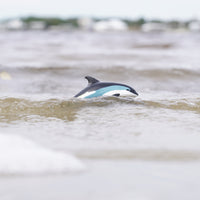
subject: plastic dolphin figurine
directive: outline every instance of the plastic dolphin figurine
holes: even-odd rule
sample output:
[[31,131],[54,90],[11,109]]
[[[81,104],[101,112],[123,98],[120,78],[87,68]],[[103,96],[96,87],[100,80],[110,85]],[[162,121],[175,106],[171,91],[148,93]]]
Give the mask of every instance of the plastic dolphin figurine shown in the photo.
[[132,96],[136,97],[138,94],[133,88],[127,85],[122,84],[118,83],[106,82],[101,82],[98,80],[92,77],[88,76],[84,77],[88,80],[88,86],[77,94],[74,97],[82,99],[86,99],[95,97],[119,96]]

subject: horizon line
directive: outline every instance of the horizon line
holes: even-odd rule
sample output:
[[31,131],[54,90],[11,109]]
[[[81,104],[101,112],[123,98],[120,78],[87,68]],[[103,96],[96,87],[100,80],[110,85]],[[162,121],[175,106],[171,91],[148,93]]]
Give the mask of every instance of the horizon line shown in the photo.
[[24,18],[32,17],[39,18],[53,18],[68,19],[75,18],[79,19],[80,18],[103,19],[124,19],[133,20],[144,19],[148,21],[154,20],[165,21],[187,21],[196,20],[200,20],[200,18],[198,17],[189,17],[185,18],[173,17],[169,18],[155,17],[139,16],[132,17],[128,16],[105,16],[83,15],[74,15],[64,16],[56,14],[52,14],[48,15],[44,14],[26,14],[28,15],[24,15],[8,16],[0,16],[0,21],[5,20],[19,19]]

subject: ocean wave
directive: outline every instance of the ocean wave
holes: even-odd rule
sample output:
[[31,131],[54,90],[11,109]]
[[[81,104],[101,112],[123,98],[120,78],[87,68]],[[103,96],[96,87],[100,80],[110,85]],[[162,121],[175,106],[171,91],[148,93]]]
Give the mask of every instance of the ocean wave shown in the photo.
[[87,65],[87,68],[84,64],[82,65],[57,65],[37,66],[29,65],[13,66],[15,65],[9,66],[0,66],[0,72],[7,72],[11,74],[19,74],[20,76],[27,75],[32,76],[43,73],[43,74],[48,73],[47,75],[60,75],[65,74],[65,79],[70,78],[73,72],[79,72],[80,75],[84,71],[90,71],[91,74],[96,74],[96,76],[102,75],[114,77],[120,77],[122,73],[125,78],[127,74],[128,75],[134,77],[140,78],[151,79],[164,79],[162,78],[169,79],[188,79],[192,80],[193,78],[197,79],[200,75],[199,69],[191,68],[185,64],[185,66],[181,65],[180,66],[176,65],[166,65],[165,63],[163,67],[150,66],[147,68],[140,65],[136,66],[118,65],[111,65],[101,66],[101,63],[98,67]]
[[73,156],[69,154],[59,152],[48,149],[38,145],[31,141],[20,136],[12,135],[5,135],[1,134],[0,137],[0,176],[5,175],[24,175],[47,174],[55,174],[60,173],[75,172],[80,171],[84,169],[84,165],[77,159]]
[[104,149],[94,150],[96,149],[92,150],[76,151],[75,153],[79,158],[90,159],[103,159],[124,160],[134,160],[155,161],[185,161],[183,162],[190,161],[199,161],[200,159],[200,153],[199,151],[189,150],[177,150],[157,149],[114,149],[102,150]]
[[169,98],[157,99],[153,99],[153,97],[149,99],[141,98],[135,98],[137,99],[126,97],[110,97],[96,98],[88,100],[80,100],[73,98],[68,100],[58,99],[50,99],[39,101],[35,101],[26,99],[16,98],[9,98],[0,98],[0,114],[1,112],[0,122],[8,122],[20,120],[28,120],[27,116],[35,115],[47,118],[55,118],[60,119],[66,121],[73,121],[77,119],[77,115],[80,110],[84,108],[91,107],[104,107],[116,105],[116,107],[119,103],[119,106],[123,105],[140,107],[142,111],[142,109],[168,109],[176,111],[176,110],[185,111],[191,111],[196,113],[200,113],[200,97],[192,98],[175,98],[171,99]]

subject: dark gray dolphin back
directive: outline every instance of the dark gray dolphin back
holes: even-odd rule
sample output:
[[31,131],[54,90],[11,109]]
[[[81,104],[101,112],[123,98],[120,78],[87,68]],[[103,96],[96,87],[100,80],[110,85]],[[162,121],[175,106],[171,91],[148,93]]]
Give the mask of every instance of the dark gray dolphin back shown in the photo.
[[90,76],[88,76],[84,77],[88,80],[88,86],[92,86],[91,85],[96,83],[99,82],[100,82],[100,81]]

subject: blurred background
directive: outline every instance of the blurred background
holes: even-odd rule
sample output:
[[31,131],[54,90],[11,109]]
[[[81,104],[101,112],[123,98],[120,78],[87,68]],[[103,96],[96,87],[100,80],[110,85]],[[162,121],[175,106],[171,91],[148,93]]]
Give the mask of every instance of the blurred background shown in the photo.
[[[0,200],[31,199],[45,200],[54,199],[62,200],[67,199],[81,200],[86,199],[114,199],[159,200],[188,199],[199,200],[200,132],[199,122],[200,118],[200,60],[199,56],[200,48],[200,1],[193,0],[188,1],[170,0],[163,2],[156,0],[142,1],[126,0],[78,1],[14,0],[0,1],[0,159]],[[123,83],[132,86],[140,95],[136,98],[120,97],[100,98],[88,100],[78,100],[72,97],[87,86],[86,75],[90,75],[102,81]]]

